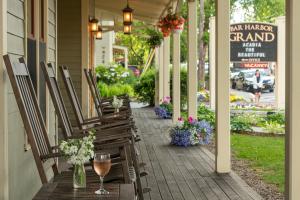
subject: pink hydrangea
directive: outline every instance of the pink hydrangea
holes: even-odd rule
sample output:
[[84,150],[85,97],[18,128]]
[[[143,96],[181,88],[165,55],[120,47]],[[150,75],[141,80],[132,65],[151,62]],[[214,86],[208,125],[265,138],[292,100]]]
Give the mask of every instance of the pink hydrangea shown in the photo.
[[165,104],[169,104],[171,100],[171,98],[169,97],[164,97],[162,102]]

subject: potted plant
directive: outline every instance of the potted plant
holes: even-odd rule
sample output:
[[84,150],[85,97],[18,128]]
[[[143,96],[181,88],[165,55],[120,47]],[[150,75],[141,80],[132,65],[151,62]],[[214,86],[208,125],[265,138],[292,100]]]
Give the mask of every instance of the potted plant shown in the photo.
[[175,32],[182,32],[184,25],[185,19],[176,13],[174,14],[168,13],[165,17],[160,20],[158,26],[161,30],[161,33],[162,31],[164,37],[168,37],[172,31]]
[[152,48],[159,47],[161,44],[163,40],[163,36],[162,33],[154,29],[149,29],[148,28],[147,33],[149,37],[147,38],[147,42],[151,49]]
[[186,120],[182,118],[179,118],[178,121],[174,127],[170,130],[171,144],[173,145],[186,147],[201,144],[209,144],[212,137],[213,129],[213,128],[210,124],[210,123],[204,120],[198,121],[198,120],[191,117],[190,117]]
[[95,136],[93,132],[90,132],[88,136],[78,139],[69,139],[60,143],[59,148],[66,158],[68,163],[73,165],[73,187],[76,188],[85,188],[86,186],[86,176],[85,171],[84,164],[94,157],[94,144]]
[[171,98],[169,97],[164,97],[161,104],[157,107],[155,107],[154,112],[155,110],[155,114],[159,117],[163,119],[171,119],[172,117],[173,111],[173,107],[171,103]]

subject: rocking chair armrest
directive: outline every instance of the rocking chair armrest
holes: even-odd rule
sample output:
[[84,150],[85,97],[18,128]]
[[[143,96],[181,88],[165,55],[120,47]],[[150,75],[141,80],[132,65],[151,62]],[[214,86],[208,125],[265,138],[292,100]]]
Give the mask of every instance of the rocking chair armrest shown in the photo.
[[67,139],[80,139],[84,137],[86,135],[84,133],[80,133],[78,134],[73,134],[73,135],[68,137]]
[[125,107],[121,107],[118,113],[115,113],[115,109],[113,108],[106,108],[102,109],[102,111],[104,114],[104,116],[108,114],[105,113],[111,114],[115,114],[119,115],[130,114],[131,112],[131,110],[129,108]]
[[98,128],[105,129],[115,127],[121,127],[125,125],[129,125],[130,123],[130,126],[132,122],[130,120],[126,119],[127,120],[122,120],[114,121],[110,123],[106,124],[104,124],[98,127]]
[[[92,126],[96,127],[94,126],[101,128],[107,126],[107,124],[104,125],[100,123],[105,123],[106,121],[104,117],[98,117],[97,120],[91,121],[86,121],[82,123],[83,127],[84,125],[89,126],[89,125]],[[109,124],[114,125],[116,123],[122,124],[123,121],[127,121],[125,120],[124,120],[117,122],[108,124],[111,125]]]
[[72,134],[78,135],[79,134],[86,134],[90,131],[97,131],[99,130],[95,127],[91,126],[92,127],[87,126],[85,127],[83,128],[85,129],[77,129],[73,130]]
[[99,119],[99,117],[93,117],[91,118],[85,119],[85,122],[92,122],[100,120]]
[[55,145],[57,146],[52,146],[51,149],[54,150],[59,150],[59,145]]
[[113,113],[111,114],[105,115],[103,118],[103,124],[112,123],[119,121],[127,120],[131,119],[131,116],[125,115],[114,115]]
[[124,143],[122,144],[119,143],[118,145],[116,142],[116,146],[112,146],[112,143],[110,142],[115,142],[121,140],[127,139],[132,137],[132,134],[128,132],[124,132],[124,133],[104,134],[103,133],[102,137],[100,133],[96,139],[95,143],[97,144],[101,144],[102,145],[97,145],[96,144],[97,148],[105,148],[110,147],[110,149],[118,147],[123,146],[124,146]]
[[99,143],[96,139],[95,144],[95,150],[98,151],[96,150],[107,149],[118,148],[130,145],[130,143],[129,139],[123,138],[122,138],[118,140],[112,140],[112,141],[110,140],[106,141],[100,140],[100,141]]
[[58,153],[51,153],[46,155],[42,155],[39,157],[43,160],[45,160],[51,158],[56,158],[61,157],[64,155],[60,152],[56,152]]

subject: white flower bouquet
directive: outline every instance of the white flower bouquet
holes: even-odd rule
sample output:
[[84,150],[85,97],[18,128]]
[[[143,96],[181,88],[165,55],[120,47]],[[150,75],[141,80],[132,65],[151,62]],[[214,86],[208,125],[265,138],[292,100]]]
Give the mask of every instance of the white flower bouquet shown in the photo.
[[113,98],[112,106],[115,108],[116,112],[119,112],[119,109],[122,107],[123,103],[123,99],[118,99],[115,95]]
[[93,143],[95,139],[95,136],[93,132],[90,132],[89,135],[84,137],[80,139],[70,139],[61,142],[59,147],[62,152],[67,159],[68,164],[78,165],[83,164],[87,162],[92,158],[94,157],[94,145]]
[[60,143],[59,148],[66,158],[68,163],[73,165],[74,166],[73,173],[73,187],[76,188],[85,188],[86,186],[86,176],[85,172],[84,163],[88,162],[90,159],[94,158],[94,144],[95,136],[93,132],[90,132],[89,135],[79,139],[69,139]]

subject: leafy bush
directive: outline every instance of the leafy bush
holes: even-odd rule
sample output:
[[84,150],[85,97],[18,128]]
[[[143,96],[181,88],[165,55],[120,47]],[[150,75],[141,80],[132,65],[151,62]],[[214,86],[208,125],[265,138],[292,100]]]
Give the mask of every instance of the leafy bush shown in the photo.
[[132,87],[128,84],[120,84],[120,83],[109,85],[106,84],[101,82],[98,82],[98,87],[100,91],[102,97],[111,97],[120,95],[124,95],[126,94],[130,96],[130,97],[134,96],[134,91]]
[[150,69],[141,76],[139,81],[138,81],[134,87],[135,94],[137,95],[137,98],[140,102],[147,103],[151,106],[154,106],[155,86],[155,80],[156,70],[154,69]]
[[252,130],[252,125],[250,120],[249,122],[249,119],[244,117],[243,115],[237,115],[239,116],[235,116],[231,117],[231,130],[237,132],[253,131]]
[[285,130],[283,125],[279,124],[279,123],[272,121],[268,122],[266,122],[263,127],[265,131],[270,132],[268,133],[279,134],[283,134]]
[[257,126],[262,120],[264,118],[256,114],[252,113],[243,113],[239,115],[239,120],[244,122],[247,123],[251,124],[253,126]]
[[211,110],[204,105],[206,104],[200,104],[198,107],[198,119],[200,120],[204,120],[208,122],[213,126],[215,126],[215,113]]
[[265,121],[269,122],[273,122],[277,123],[281,125],[284,125],[285,123],[285,115],[283,113],[279,113],[269,112],[265,118]]
[[118,84],[116,83],[123,84],[127,84],[134,85],[137,80],[132,71],[126,69],[122,66],[114,64],[112,64],[107,66],[101,65],[97,67],[96,68],[96,74],[98,82],[100,82],[99,81],[109,85],[112,84]]

